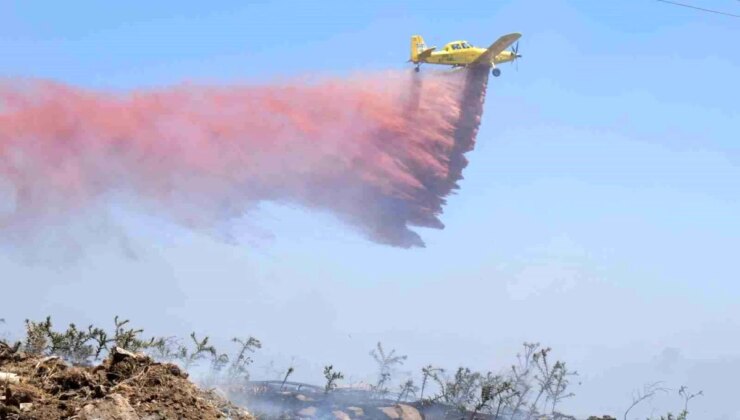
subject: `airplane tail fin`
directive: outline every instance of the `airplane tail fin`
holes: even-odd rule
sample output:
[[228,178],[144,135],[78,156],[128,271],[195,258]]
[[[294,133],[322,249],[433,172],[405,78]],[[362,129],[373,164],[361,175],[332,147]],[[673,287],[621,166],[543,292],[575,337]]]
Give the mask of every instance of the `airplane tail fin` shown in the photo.
[[411,38],[411,52],[410,61],[416,63],[418,60],[419,54],[426,49],[426,46],[423,38],[419,35],[413,35]]

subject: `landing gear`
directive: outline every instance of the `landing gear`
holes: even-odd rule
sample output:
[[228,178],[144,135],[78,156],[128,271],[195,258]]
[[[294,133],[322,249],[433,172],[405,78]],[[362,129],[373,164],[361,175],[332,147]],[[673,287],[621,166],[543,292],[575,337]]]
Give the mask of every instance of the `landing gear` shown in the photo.
[[417,74],[420,70],[420,65],[417,64],[415,67],[415,72],[417,72]]
[[501,70],[498,68],[493,68],[492,71],[492,75],[495,77],[499,77],[501,73]]

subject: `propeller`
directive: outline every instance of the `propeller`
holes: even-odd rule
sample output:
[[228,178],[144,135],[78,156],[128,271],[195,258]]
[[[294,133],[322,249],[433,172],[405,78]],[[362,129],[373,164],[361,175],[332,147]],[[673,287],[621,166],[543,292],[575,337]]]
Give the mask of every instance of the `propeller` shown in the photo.
[[517,41],[515,45],[512,48],[511,53],[512,53],[514,57],[511,62],[512,64],[516,62],[516,69],[518,72],[518,64],[517,60],[523,56],[518,53],[519,49],[519,41]]

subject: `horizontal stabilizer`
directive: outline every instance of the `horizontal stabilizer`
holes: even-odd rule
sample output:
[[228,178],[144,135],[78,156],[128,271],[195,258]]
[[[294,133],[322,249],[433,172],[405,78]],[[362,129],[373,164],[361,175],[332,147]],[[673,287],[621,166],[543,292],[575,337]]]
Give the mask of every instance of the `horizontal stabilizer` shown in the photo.
[[436,47],[432,47],[424,50],[420,53],[419,54],[417,58],[418,61],[422,61],[431,56],[432,52],[436,50]]

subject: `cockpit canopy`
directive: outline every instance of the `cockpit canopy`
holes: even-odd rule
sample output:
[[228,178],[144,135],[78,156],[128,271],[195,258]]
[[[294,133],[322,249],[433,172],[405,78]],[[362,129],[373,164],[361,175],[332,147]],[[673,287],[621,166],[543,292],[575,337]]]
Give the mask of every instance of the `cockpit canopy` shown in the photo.
[[462,50],[472,48],[474,47],[471,45],[466,41],[455,41],[449,43],[445,46],[445,50],[448,51]]

